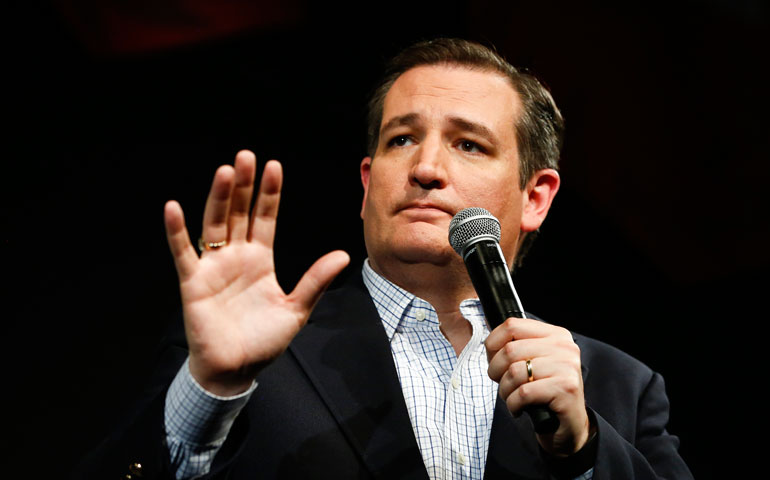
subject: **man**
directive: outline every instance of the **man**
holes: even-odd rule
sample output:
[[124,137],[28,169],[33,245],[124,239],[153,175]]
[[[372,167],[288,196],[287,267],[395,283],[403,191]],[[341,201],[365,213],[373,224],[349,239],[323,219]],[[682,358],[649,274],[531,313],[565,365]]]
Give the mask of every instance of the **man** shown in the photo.
[[[347,285],[320,298],[324,290],[349,261],[345,252],[333,252],[316,261],[289,295],[277,284],[271,251],[282,181],[280,164],[271,160],[265,166],[255,206],[249,213],[257,164],[252,152],[239,152],[233,165],[217,169],[204,214],[200,258],[190,240],[179,204],[166,204],[165,219],[170,248],[179,274],[186,341],[172,337],[147,402],[101,450],[99,473],[116,474],[130,464],[134,475],[186,478],[206,474],[214,478],[544,478],[687,478],[691,474],[676,452],[678,440],[665,431],[668,407],[661,376],[613,348],[538,320],[512,318],[490,332],[461,258],[451,248],[446,237],[451,216],[467,206],[484,207],[501,221],[501,250],[512,263],[545,218],[560,182],[556,167],[562,127],[561,116],[546,90],[484,47],[460,40],[441,39],[412,46],[395,59],[370,104],[370,155],[360,165],[364,196],[361,212],[368,260]],[[557,432],[537,435],[524,410],[531,405],[547,405],[560,419]]]

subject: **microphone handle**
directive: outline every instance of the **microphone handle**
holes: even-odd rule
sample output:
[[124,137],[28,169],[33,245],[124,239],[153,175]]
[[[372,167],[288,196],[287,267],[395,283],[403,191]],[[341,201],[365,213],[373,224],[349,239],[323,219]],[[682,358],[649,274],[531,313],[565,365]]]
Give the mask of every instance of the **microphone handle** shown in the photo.
[[[481,302],[490,329],[494,329],[510,317],[526,318],[514,287],[508,266],[497,242],[490,240],[482,240],[468,247],[464,253],[464,260],[472,282]],[[545,405],[532,405],[524,408],[533,422],[536,433],[541,434],[555,433],[559,426],[559,420],[555,413]]]

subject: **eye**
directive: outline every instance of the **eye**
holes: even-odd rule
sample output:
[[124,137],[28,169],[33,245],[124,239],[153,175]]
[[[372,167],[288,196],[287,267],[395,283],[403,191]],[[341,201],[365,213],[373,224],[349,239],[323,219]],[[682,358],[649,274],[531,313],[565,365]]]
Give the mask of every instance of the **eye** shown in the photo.
[[387,145],[391,147],[403,147],[411,144],[412,140],[408,135],[399,135],[388,141]]
[[468,140],[463,140],[459,142],[458,148],[464,152],[471,153],[484,153],[487,151],[478,144],[472,141]]

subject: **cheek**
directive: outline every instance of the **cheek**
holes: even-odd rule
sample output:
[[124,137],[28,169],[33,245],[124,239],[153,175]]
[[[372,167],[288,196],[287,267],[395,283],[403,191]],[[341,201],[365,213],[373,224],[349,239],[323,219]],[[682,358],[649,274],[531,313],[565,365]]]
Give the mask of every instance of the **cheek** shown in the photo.
[[456,185],[456,190],[460,198],[466,203],[466,207],[481,207],[486,209],[496,215],[509,211],[514,204],[513,193],[505,184],[497,182],[494,178],[475,176],[469,175],[469,180],[464,182],[461,186]]
[[364,202],[364,217],[373,220],[380,218],[386,215],[388,209],[389,201],[387,194],[392,187],[385,182],[381,176],[375,177],[371,177]]
[[[377,161],[373,163],[367,196],[368,203],[373,205],[382,207],[392,202],[392,197],[404,189],[399,186],[399,176],[397,171],[393,171],[386,169],[381,164],[385,162],[380,161],[380,166]],[[379,168],[374,168],[376,164]]]
[[487,209],[499,220],[504,231],[518,231],[520,225],[522,208],[521,201],[521,193],[514,184],[500,182],[488,178],[484,182],[471,182],[465,185],[463,189],[457,191],[465,207],[479,207]]

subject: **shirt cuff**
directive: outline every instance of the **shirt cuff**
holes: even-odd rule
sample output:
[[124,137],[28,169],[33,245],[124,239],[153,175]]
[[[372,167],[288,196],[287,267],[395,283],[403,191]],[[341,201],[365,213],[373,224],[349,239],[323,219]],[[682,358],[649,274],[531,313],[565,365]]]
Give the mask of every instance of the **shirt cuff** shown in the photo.
[[254,381],[248,390],[235,396],[225,397],[216,395],[205,390],[193,377],[189,370],[189,357],[180,369],[173,381],[166,395],[165,412],[165,425],[167,435],[173,437],[186,444],[205,445],[223,441],[241,410],[246,404],[258,384]]

